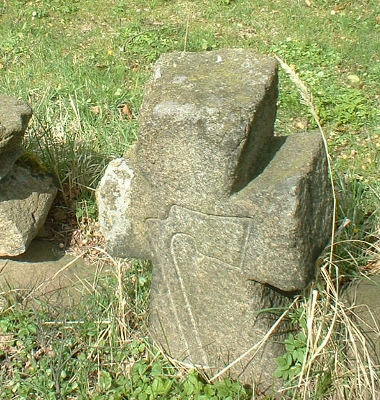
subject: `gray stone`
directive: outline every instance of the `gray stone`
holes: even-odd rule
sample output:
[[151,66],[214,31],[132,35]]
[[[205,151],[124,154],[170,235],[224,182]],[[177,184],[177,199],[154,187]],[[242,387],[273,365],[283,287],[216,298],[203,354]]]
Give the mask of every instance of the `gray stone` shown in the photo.
[[20,146],[12,149],[1,154],[0,155],[0,181],[11,171],[14,165],[14,164],[25,152],[24,148]]
[[0,180],[4,178],[9,172],[18,158],[25,152],[21,145],[28,123],[32,115],[32,111],[28,104],[22,101],[10,96],[0,94]]
[[[353,320],[363,337],[366,348],[365,350],[363,346],[363,341],[356,340],[356,349],[364,359],[370,357],[374,365],[379,365],[380,361],[380,276],[375,275],[368,277],[364,277],[354,281],[349,287],[344,296],[344,300],[346,304],[352,311],[352,316]],[[348,352],[348,356],[354,358],[352,350]]]
[[0,256],[15,256],[24,252],[32,240],[36,235],[44,223],[57,191],[50,177],[45,175],[34,175],[30,170],[21,167],[16,164],[11,171],[0,183]]
[[110,162],[105,173],[100,182],[99,188],[96,192],[96,196],[99,213],[99,223],[105,236],[112,248],[112,252],[118,254],[126,255],[123,251],[125,245],[124,241],[131,229],[128,216],[128,211],[130,207],[130,196],[131,190],[130,186],[133,178],[133,171],[128,166],[124,158],[119,158]]
[[24,150],[21,144],[29,121],[33,112],[27,103],[6,95],[0,95],[0,230],[0,256],[15,256],[24,252],[43,224],[56,194],[56,189],[53,185],[50,177],[33,173],[32,171],[16,164],[17,160],[23,155]]
[[[263,337],[275,320],[273,314],[257,311],[288,304],[294,292],[303,289],[314,277],[316,259],[330,238],[331,229],[332,197],[323,142],[318,132],[305,133],[283,138],[273,136],[277,96],[277,65],[273,59],[258,55],[249,50],[222,50],[202,53],[177,53],[164,55],[158,60],[140,112],[140,131],[138,143],[126,152],[124,159],[110,165],[97,191],[102,228],[109,250],[116,256],[146,258],[154,262],[150,315],[151,332],[155,340],[172,356],[180,360],[202,366],[211,375],[249,349]],[[284,325],[252,361],[252,353],[230,370],[232,377],[239,377],[248,383],[264,381],[270,386],[275,367],[274,358],[284,352],[279,342]]]

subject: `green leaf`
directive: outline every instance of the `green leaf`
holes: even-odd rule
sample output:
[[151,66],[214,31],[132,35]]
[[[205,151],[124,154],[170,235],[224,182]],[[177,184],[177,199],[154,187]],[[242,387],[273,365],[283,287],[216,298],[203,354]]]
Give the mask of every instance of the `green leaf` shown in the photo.
[[152,389],[153,395],[161,395],[166,394],[171,385],[170,381],[169,379],[163,380],[164,379],[157,377],[159,378],[155,378],[152,384]]
[[206,385],[204,389],[204,392],[207,397],[207,398],[211,398],[215,394],[215,390],[214,390],[213,386],[209,385]]
[[143,392],[138,395],[138,400],[147,400],[148,398],[148,394],[145,392]]
[[91,337],[96,336],[98,332],[96,324],[92,322],[91,322],[87,325],[87,329],[86,331],[87,335]]
[[299,349],[293,353],[293,357],[296,362],[303,363],[303,362],[305,358],[305,349]]
[[194,386],[191,381],[187,380],[186,380],[183,385],[183,390],[185,395],[186,394],[188,396],[192,395],[194,392]]
[[286,369],[288,364],[286,358],[283,356],[275,358],[275,362],[277,363],[279,369]]
[[109,372],[104,370],[103,369],[100,373],[99,380],[99,384],[102,390],[105,391],[109,389],[111,387],[112,383],[112,378]]
[[151,375],[154,376],[162,376],[163,374],[163,368],[161,364],[156,363],[152,366]]

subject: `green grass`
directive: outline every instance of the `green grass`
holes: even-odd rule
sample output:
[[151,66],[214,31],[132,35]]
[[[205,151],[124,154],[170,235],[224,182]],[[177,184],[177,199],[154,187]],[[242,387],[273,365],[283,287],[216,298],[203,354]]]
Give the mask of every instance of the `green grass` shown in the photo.
[[[55,176],[60,192],[60,206],[74,215],[84,231],[89,220],[96,219],[94,191],[109,160],[122,155],[138,136],[138,115],[146,82],[158,57],[164,52],[213,50],[228,47],[254,48],[261,53],[279,56],[294,69],[309,88],[329,146],[338,201],[338,234],[334,252],[334,264],[343,280],[356,275],[378,257],[378,227],[380,123],[380,40],[380,2],[373,0],[362,1],[314,0],[309,7],[306,1],[197,0],[193,1],[152,0],[143,2],[135,0],[1,0],[0,5],[0,91],[29,101],[35,113],[24,141],[29,150],[39,155],[44,165]],[[135,398],[140,400],[157,398],[232,399],[252,397],[238,385],[227,380],[211,386],[193,371],[174,365],[153,348],[145,333],[150,270],[138,262],[132,269],[118,274],[119,265],[115,264],[116,275],[89,293],[86,305],[64,319],[50,306],[40,308],[35,314],[27,304],[12,301],[1,313],[0,331],[9,338],[8,348],[0,350],[0,398],[84,399],[89,397],[99,399]],[[299,91],[286,73],[280,69],[280,93],[276,133],[287,134],[318,127],[309,107],[303,103]],[[324,381],[319,385],[322,395],[332,389],[333,382]],[[310,379],[315,377],[310,368],[306,388],[312,388]],[[328,292],[323,296],[328,304],[334,304]]]
[[[179,368],[151,345],[146,329],[147,303],[150,285],[150,267],[148,263],[136,262],[132,265],[122,261],[114,262],[115,273],[83,285],[83,291],[87,293],[76,309],[71,311],[59,304],[44,303],[40,300],[27,306],[21,302],[11,302],[2,310],[0,322],[0,399],[137,399],[141,400],[161,398],[182,399],[248,399],[249,393],[241,384],[225,379],[213,385],[207,383],[195,370]],[[24,297],[34,297],[27,293]]]

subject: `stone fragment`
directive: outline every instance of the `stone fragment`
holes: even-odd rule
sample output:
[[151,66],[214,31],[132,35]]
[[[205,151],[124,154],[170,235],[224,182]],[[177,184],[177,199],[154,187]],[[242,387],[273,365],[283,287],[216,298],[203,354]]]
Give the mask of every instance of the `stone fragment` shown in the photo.
[[[150,312],[150,326],[153,337],[173,358],[200,366],[211,375],[253,347],[272,326],[276,319],[273,313],[258,312],[263,309],[286,306],[296,291],[303,289],[315,276],[315,262],[331,235],[332,196],[323,141],[318,133],[310,132],[281,138],[273,136],[277,97],[277,64],[272,58],[258,55],[249,50],[226,49],[211,52],[165,54],[159,59],[147,88],[140,114],[140,130],[138,143],[126,152],[124,159],[119,159],[109,166],[97,192],[102,228],[109,250],[116,256],[152,259],[154,264]],[[250,352],[228,371],[231,375],[250,383],[272,384],[275,365],[274,358],[283,354],[282,334],[287,328],[284,324],[259,352]]]
[[[350,315],[356,326],[357,331],[355,336],[356,342],[356,348],[348,347],[348,358],[354,360],[359,355],[354,352],[359,353],[360,357],[373,365],[380,365],[380,275],[373,275],[360,278],[352,282],[344,294],[343,300],[352,311]],[[358,331],[362,336],[362,340],[359,340]],[[356,368],[356,363],[354,362],[351,364]]]
[[127,164],[125,158],[119,158],[110,162],[106,171],[100,182],[96,195],[99,213],[99,221],[108,242],[112,248],[112,252],[120,256],[129,257],[124,251],[125,245],[125,239],[131,229],[129,221],[128,212],[130,208],[130,196],[131,190],[130,186],[134,175],[133,171]]
[[18,158],[25,152],[21,145],[22,140],[29,121],[32,115],[32,111],[28,104],[11,96],[0,94],[0,180],[4,178],[9,172]]
[[11,171],[0,183],[0,256],[15,256],[23,253],[44,223],[49,210],[55,197],[57,190],[52,183],[52,179],[45,175],[34,175],[31,171],[16,164]]
[[30,119],[32,115],[32,111],[29,105],[25,102],[8,95],[0,94],[0,145],[1,153],[3,149],[9,149],[20,144]]

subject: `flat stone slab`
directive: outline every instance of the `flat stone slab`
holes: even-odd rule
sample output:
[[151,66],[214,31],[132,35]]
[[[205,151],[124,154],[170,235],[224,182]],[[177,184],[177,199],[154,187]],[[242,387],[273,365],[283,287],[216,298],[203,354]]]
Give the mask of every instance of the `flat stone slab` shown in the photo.
[[94,265],[89,265],[81,258],[66,254],[55,244],[48,241],[40,240],[34,240],[30,245],[27,251],[20,256],[9,258],[0,257],[0,296],[4,298],[11,297],[25,299],[32,301],[36,298],[47,301],[52,306],[59,306],[70,307],[79,303],[85,290],[84,282],[88,282],[91,286],[95,278],[99,271]]

